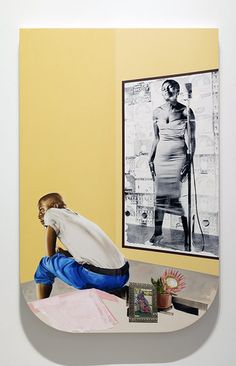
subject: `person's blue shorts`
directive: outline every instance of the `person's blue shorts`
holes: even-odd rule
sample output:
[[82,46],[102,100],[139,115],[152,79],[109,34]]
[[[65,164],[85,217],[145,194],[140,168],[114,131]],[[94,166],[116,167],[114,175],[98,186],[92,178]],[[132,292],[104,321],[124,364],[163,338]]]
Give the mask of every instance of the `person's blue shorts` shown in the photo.
[[85,268],[71,257],[67,257],[60,253],[58,253],[50,257],[46,256],[42,258],[35,273],[34,279],[36,283],[44,284],[49,285],[53,284],[55,277],[59,278],[61,280],[71,286],[78,289],[82,289],[95,288],[102,290],[107,291],[123,287],[129,279],[129,271],[127,270],[125,274],[120,275],[95,273],[95,272]]

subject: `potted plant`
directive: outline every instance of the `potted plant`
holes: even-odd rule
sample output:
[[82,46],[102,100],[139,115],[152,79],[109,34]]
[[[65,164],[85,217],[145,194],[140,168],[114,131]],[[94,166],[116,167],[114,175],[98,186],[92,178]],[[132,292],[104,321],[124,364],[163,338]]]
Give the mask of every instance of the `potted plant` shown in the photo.
[[156,282],[152,277],[151,279],[152,285],[156,288],[157,292],[157,307],[160,309],[166,309],[172,306],[172,296],[175,295],[183,289],[185,288],[185,284],[184,277],[179,271],[172,269],[166,269],[162,275],[162,276],[157,279]]

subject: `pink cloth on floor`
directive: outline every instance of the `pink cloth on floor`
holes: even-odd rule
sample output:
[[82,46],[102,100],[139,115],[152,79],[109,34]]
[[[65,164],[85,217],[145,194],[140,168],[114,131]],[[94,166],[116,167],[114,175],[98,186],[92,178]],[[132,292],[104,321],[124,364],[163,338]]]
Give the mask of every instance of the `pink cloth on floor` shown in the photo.
[[40,313],[45,315],[50,325],[57,329],[69,332],[91,332],[97,330],[104,330],[112,327],[118,322],[103,302],[101,298],[108,300],[117,301],[116,297],[98,290],[92,289],[87,290],[78,290],[67,293],[28,303],[29,306],[34,313]]

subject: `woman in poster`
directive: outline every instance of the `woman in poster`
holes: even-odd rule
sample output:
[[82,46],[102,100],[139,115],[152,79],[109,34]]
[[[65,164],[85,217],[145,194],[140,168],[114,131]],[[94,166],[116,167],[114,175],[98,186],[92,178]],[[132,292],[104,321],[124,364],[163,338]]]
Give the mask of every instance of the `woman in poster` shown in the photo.
[[165,100],[164,104],[156,108],[153,113],[154,127],[154,138],[150,154],[149,165],[153,179],[155,183],[155,228],[154,233],[150,240],[153,245],[158,245],[163,238],[162,233],[162,226],[165,213],[168,213],[181,216],[182,223],[185,236],[185,250],[188,250],[188,225],[186,215],[180,201],[181,187],[181,183],[185,178],[190,170],[191,164],[195,150],[195,119],[193,111],[177,101],[180,89],[179,83],[171,79],[164,82],[161,89],[162,95]]

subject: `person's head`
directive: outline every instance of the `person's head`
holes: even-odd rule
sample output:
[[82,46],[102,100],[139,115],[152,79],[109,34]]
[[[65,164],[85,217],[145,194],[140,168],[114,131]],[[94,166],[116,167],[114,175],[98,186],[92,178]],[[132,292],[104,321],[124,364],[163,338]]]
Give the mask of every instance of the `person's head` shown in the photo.
[[178,82],[172,79],[167,79],[169,80],[165,80],[161,88],[162,94],[165,100],[167,101],[174,102],[176,101],[179,94],[180,88],[180,86]]
[[38,208],[39,212],[38,217],[41,223],[44,225],[44,216],[46,212],[49,208],[64,208],[67,206],[66,205],[61,195],[57,193],[50,193],[41,197],[38,202]]

